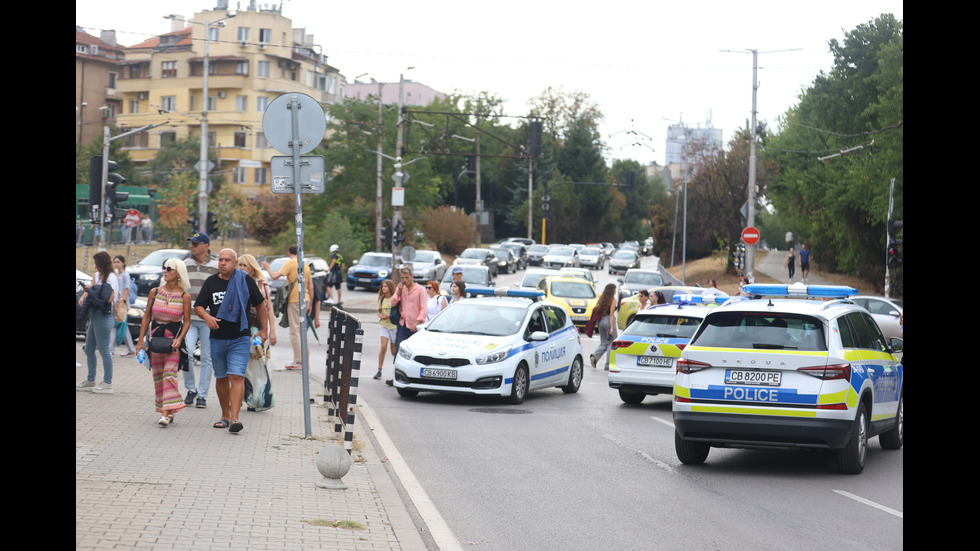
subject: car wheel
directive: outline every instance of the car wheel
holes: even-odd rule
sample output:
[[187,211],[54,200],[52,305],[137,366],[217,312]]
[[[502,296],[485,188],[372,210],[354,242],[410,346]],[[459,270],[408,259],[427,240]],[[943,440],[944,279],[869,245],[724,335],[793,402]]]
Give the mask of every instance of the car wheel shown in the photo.
[[675,452],[679,460],[686,465],[698,465],[703,464],[707,457],[710,449],[709,445],[705,443],[692,441],[683,439],[675,430]]
[[507,401],[512,404],[522,404],[528,391],[529,383],[529,378],[527,366],[523,363],[518,366],[512,380],[511,393]]
[[583,377],[583,363],[581,357],[576,357],[570,368],[568,383],[560,389],[565,393],[575,393],[579,390]]
[[396,390],[401,397],[410,398],[416,397],[418,395],[419,391],[411,389],[397,388]]
[[904,438],[903,397],[900,397],[894,426],[888,431],[879,436],[879,442],[883,449],[896,450],[902,447]]
[[621,399],[624,403],[634,405],[639,404],[643,401],[645,397],[644,393],[633,392],[623,389],[619,389],[619,395]]
[[355,287],[354,285],[347,284],[346,286],[349,291],[353,291]]
[[868,420],[865,406],[861,403],[851,430],[850,438],[846,446],[836,452],[836,460],[838,471],[843,474],[858,474],[862,472],[866,463],[868,432]]

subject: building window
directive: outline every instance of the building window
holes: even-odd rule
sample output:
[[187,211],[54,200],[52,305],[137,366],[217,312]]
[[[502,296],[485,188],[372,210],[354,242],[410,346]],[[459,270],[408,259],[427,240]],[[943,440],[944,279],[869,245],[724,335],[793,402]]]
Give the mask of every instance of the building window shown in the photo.
[[207,106],[207,110],[210,111],[216,111],[217,109],[217,100],[218,100],[217,96],[208,96]]
[[268,44],[271,40],[271,29],[265,28],[261,28],[259,31],[259,44]]
[[233,168],[233,183],[238,184],[245,184],[247,181],[247,168],[238,166]]
[[245,42],[247,43],[249,39],[250,29],[249,27],[238,27],[237,37],[240,42]]
[[139,78],[143,78],[143,64],[134,64],[129,67],[130,73],[129,78],[135,79]]
[[237,61],[235,71],[237,75],[241,75],[246,76],[248,75],[248,61]]
[[161,64],[162,73],[161,74],[161,78],[176,78],[177,74],[177,61],[163,61]]
[[210,26],[209,29],[210,34],[209,35],[209,41],[214,42],[219,40],[219,27],[215,26]]
[[242,95],[236,96],[236,111],[241,112],[247,112],[247,102],[248,96]]
[[115,89],[118,76],[118,73],[114,72],[108,72],[108,85],[107,87],[111,89]]
[[268,97],[257,97],[257,112],[262,113],[266,111],[269,101]]
[[260,149],[266,149],[270,148],[268,141],[265,136],[263,132],[257,132],[255,140],[255,148]]
[[254,184],[259,185],[265,185],[267,182],[267,168],[262,167],[260,168],[254,168]]
[[176,111],[176,96],[161,96],[161,109],[165,111]]
[[258,61],[258,78],[269,78],[270,65],[269,61]]
[[129,101],[129,113],[134,114],[138,113],[139,111],[139,101],[135,99]]
[[242,131],[236,131],[234,134],[234,143],[235,147],[244,148],[246,147],[246,132]]
[[173,143],[176,139],[176,132],[160,132],[160,143],[161,147],[168,143]]

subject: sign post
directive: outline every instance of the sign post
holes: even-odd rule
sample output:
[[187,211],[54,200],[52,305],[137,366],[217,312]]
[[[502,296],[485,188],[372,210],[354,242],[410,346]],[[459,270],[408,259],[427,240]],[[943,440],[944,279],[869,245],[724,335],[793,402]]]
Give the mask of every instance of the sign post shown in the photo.
[[[297,261],[298,275],[303,396],[306,438],[312,437],[310,406],[306,304],[303,239],[302,210],[301,193],[322,193],[323,158],[318,156],[301,157],[305,153],[314,149],[322,140],[326,131],[326,119],[322,107],[310,96],[300,93],[286,93],[274,99],[269,105],[263,117],[263,131],[268,141],[276,150],[290,156],[273,162],[273,193],[295,193],[295,219],[297,242]],[[319,180],[319,186],[308,185],[314,179]],[[315,164],[314,158],[319,159],[319,165]],[[304,174],[308,180],[304,186]],[[276,170],[284,172],[277,175]]]

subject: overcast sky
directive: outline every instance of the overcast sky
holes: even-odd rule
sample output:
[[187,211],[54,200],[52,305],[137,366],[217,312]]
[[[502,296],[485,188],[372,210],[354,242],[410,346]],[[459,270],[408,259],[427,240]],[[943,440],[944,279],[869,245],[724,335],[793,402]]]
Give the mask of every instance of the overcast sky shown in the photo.
[[[818,73],[833,66],[827,43],[884,12],[903,18],[902,0],[824,0],[812,3],[760,0],[753,2],[708,1],[696,2],[665,2],[610,0],[588,4],[547,0],[464,2],[447,0],[343,2],[316,0],[283,0],[283,15],[313,34],[331,63],[350,81],[363,73],[380,81],[396,82],[400,74],[445,93],[487,91],[503,99],[507,115],[527,115],[527,100],[550,87],[588,93],[604,114],[602,133],[607,158],[664,163],[667,125],[679,121],[693,127],[711,125],[722,130],[725,142],[750,119],[752,100],[752,56],[747,50],[759,50],[757,118],[773,127]],[[160,3],[129,0],[76,0],[76,24],[97,37],[100,29],[115,29],[119,44],[129,46],[171,30],[164,14],[175,13],[188,17],[216,6],[216,0],[166,0]],[[230,0],[230,9],[247,9],[249,2]]]

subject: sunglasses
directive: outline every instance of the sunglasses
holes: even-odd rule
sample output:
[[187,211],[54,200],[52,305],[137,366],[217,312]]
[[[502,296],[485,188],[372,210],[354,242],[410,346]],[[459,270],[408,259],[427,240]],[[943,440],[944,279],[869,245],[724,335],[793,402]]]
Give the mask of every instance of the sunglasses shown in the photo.
[[164,266],[162,267],[164,271],[169,272],[175,270],[175,268],[167,266]]

